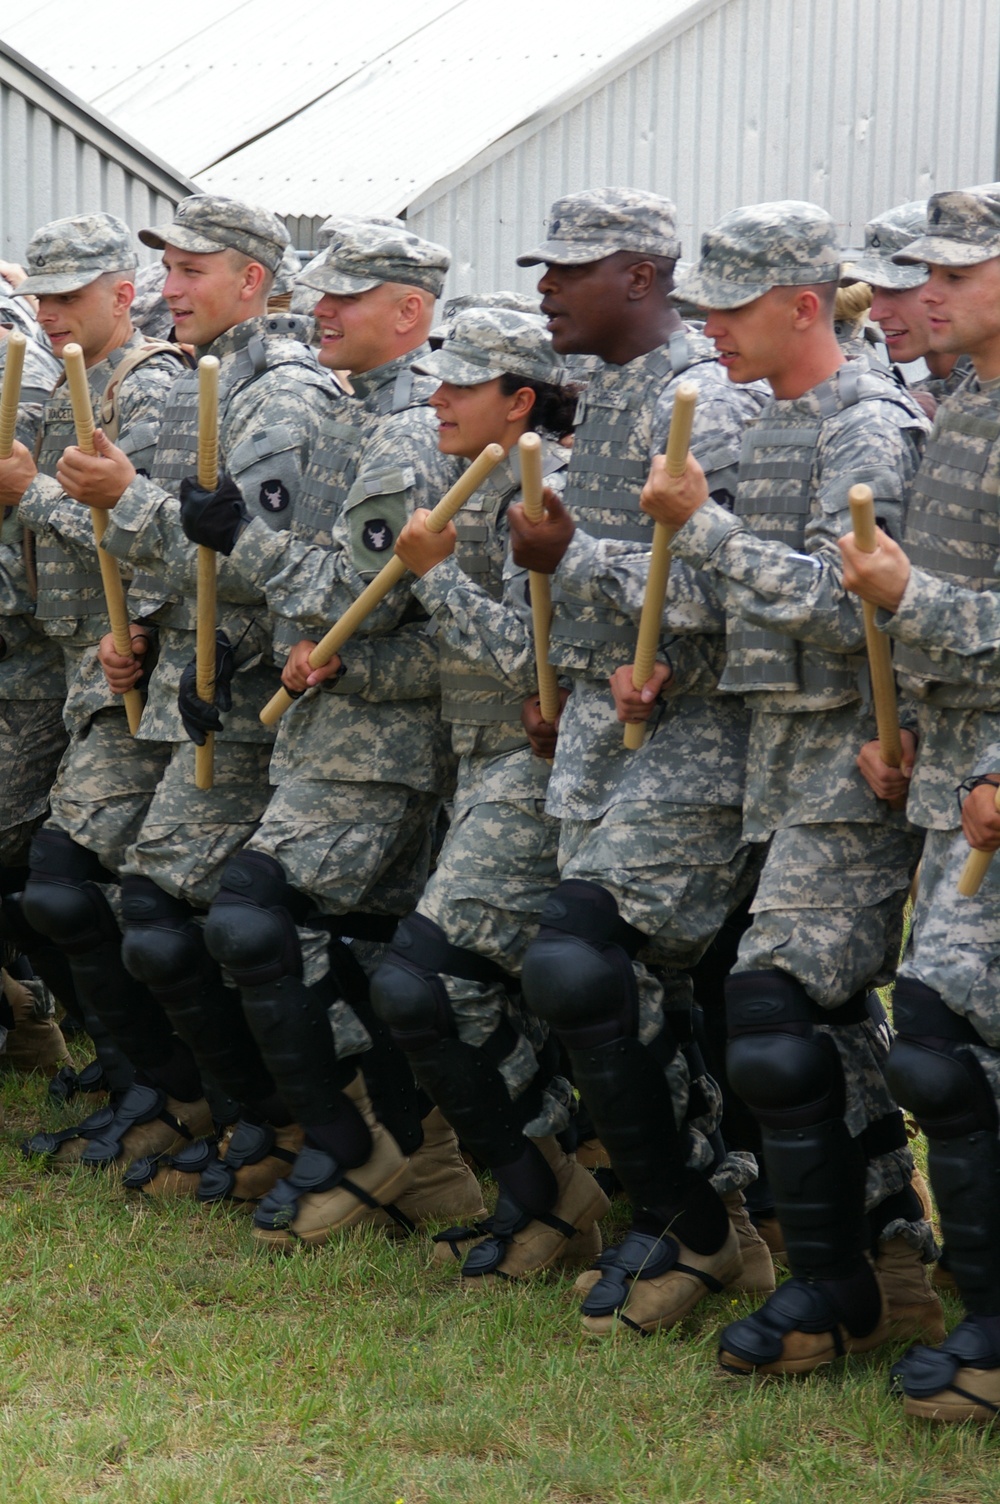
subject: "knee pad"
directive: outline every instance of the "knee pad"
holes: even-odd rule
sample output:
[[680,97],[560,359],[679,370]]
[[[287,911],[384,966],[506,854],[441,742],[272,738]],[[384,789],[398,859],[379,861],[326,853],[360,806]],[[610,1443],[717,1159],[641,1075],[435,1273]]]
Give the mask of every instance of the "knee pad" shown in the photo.
[[207,953],[200,930],[193,920],[193,911],[187,903],[164,892],[150,879],[140,876],[126,876],[122,883],[124,928],[122,959],[128,974],[147,985],[152,993],[168,1008],[175,999],[179,1001],[208,974],[217,975],[217,968]]
[[42,829],[32,840],[30,853],[31,871],[22,896],[21,906],[24,917],[34,930],[51,940],[70,956],[83,953],[107,941],[119,938],[119,929],[107,901],[96,884],[101,881],[116,881],[95,856],[61,832]]
[[290,886],[279,863],[266,855],[250,851],[229,859],[224,869],[220,891],[210,909],[203,933],[205,947],[214,960],[226,967],[240,986],[260,986],[287,976],[302,977],[301,951],[295,926],[297,918],[305,918],[306,901]]
[[886,1067],[887,1082],[899,1102],[912,1113],[929,1139],[945,1140],[984,1130],[997,1130],[997,1107],[986,1075],[968,1045],[983,1042],[969,1022],[949,1009],[937,992],[912,978],[900,978],[895,989],[894,1017],[897,1034]]
[[814,1020],[822,1013],[795,979],[777,971],[738,973],[727,980],[726,989],[729,1038],[726,1059],[729,1081],[763,1125],[776,1129],[794,1129],[841,1117],[844,1109],[845,1087],[839,1058],[832,1040],[814,1031]]
[[522,973],[522,990],[530,1008],[557,1031],[569,1049],[590,1049],[620,1038],[636,1036],[638,1020],[638,992],[632,961],[645,937],[620,917],[615,898],[597,884],[573,880],[561,883],[548,898],[542,911],[539,933],[527,950]]
[[441,976],[442,971],[454,974],[449,967],[452,952],[463,955],[451,946],[444,931],[435,923],[418,914],[413,914],[399,923],[389,953],[371,978],[371,1000],[377,1014],[389,1028],[394,1042],[408,1053],[423,1051],[456,1034],[449,998]]

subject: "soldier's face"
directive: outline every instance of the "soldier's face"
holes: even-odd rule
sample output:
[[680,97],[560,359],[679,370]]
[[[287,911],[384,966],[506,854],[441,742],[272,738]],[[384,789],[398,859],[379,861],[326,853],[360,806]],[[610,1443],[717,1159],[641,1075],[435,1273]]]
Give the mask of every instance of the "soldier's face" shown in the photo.
[[525,405],[517,402],[520,392],[508,397],[502,393],[500,377],[474,386],[460,386],[445,382],[440,385],[429,401],[436,414],[439,426],[438,447],[441,452],[470,459],[476,458],[487,444],[498,442],[508,450],[525,426],[510,416]]
[[537,285],[541,299],[541,312],[547,318],[554,348],[558,354],[593,354],[609,360],[618,349],[621,335],[621,313],[630,283],[629,258],[616,255],[578,265],[546,264],[546,268]]
[[725,310],[707,310],[704,334],[715,343],[719,361],[732,382],[740,384],[762,379],[772,381],[782,370],[786,352],[782,336],[782,311],[788,299],[775,295],[784,293],[785,289],[773,289],[740,308]]
[[96,364],[114,345],[122,312],[128,309],[131,299],[125,300],[123,309],[118,289],[132,286],[128,282],[103,276],[83,288],[64,294],[39,297],[38,321],[49,337],[55,355],[60,358],[66,345],[74,342],[81,345],[86,365]]
[[178,341],[198,346],[205,346],[247,317],[249,302],[244,270],[238,258],[233,258],[224,250],[211,253],[191,253],[169,245],[164,248],[163,263],[168,269],[163,294],[172,315]]
[[970,266],[931,266],[928,280],[918,291],[927,315],[930,350],[943,353],[969,353],[981,379],[991,379],[1000,373],[1000,257]]
[[319,362],[326,367],[361,374],[385,364],[397,354],[396,338],[401,306],[406,294],[395,284],[384,283],[359,294],[341,294],[325,293],[315,307],[314,314],[320,333]]
[[873,299],[870,314],[872,320],[879,325],[887,349],[892,360],[904,364],[922,358],[931,347],[927,311],[920,299],[920,287],[901,289],[873,287]]

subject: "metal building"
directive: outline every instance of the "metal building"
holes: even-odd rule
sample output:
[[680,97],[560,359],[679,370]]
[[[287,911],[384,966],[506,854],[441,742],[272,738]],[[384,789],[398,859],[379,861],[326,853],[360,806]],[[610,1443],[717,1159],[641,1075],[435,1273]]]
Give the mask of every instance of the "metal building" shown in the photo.
[[[382,0],[376,10],[301,0],[276,25],[271,0],[202,0],[194,19],[173,16],[169,43],[134,29],[132,0],[103,0],[101,26],[70,0],[26,0],[4,31],[17,45],[206,188],[264,203],[284,216],[300,248],[310,248],[321,220],[333,212],[402,213],[417,232],[449,244],[454,256],[449,292],[532,284],[532,274],[514,267],[515,254],[538,241],[551,200],[566,192],[611,182],[667,192],[678,204],[685,249],[694,255],[701,230],[738,203],[781,197],[813,198],[831,210],[849,244],[876,211],[941,188],[999,178],[1000,6],[996,0],[634,0],[619,9],[593,0],[453,0]],[[52,24],[55,11],[66,18],[57,36]]]
[[0,41],[0,259],[20,261],[32,233],[41,223],[99,208],[116,214],[132,225],[157,223],[168,217],[177,200],[193,190],[194,185],[6,44]]

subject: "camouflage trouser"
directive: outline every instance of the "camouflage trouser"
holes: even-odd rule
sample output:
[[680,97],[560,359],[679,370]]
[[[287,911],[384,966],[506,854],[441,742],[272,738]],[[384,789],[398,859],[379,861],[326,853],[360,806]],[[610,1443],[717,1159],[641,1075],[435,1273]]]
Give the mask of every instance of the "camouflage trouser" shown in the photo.
[[0,850],[0,866],[24,866],[31,837],[44,820],[49,809],[49,793],[68,740],[62,717],[62,702],[57,700],[31,700],[0,703]]
[[[136,837],[169,758],[170,745],[136,740],[130,733],[123,708],[101,710],[79,731],[74,731],[51,792],[51,814],[46,826],[60,831],[96,855],[107,870],[121,874],[127,850]],[[117,919],[121,921],[121,896],[118,884],[107,884],[102,889]]]
[[[513,976],[519,975],[526,947],[535,934],[542,905],[558,879],[557,856],[559,822],[545,813],[543,799],[527,799],[463,804],[461,787],[456,795],[454,818],[417,911],[440,926],[452,944],[496,963]],[[487,983],[443,976],[460,1040],[480,1048],[507,1018],[518,1043],[498,1066],[512,1098],[517,1099],[536,1078],[539,1054],[547,1038],[547,1027],[514,999],[500,981]],[[524,1129],[531,1138],[560,1132],[569,1122],[570,1085],[560,1075],[544,1090],[542,1111]]]
[[[247,848],[267,854],[280,863],[290,884],[313,901],[320,912],[337,915],[360,911],[401,917],[413,911],[427,880],[432,829],[439,802],[436,795],[417,792],[403,785],[297,779],[278,786]],[[311,985],[329,973],[329,934],[319,927],[298,926],[305,982]],[[340,1002],[332,1019],[338,1055],[342,1058],[360,1053],[372,1043],[366,1029],[348,1005]],[[382,951],[354,946],[363,964],[370,968]]]
[[[598,822],[563,820],[559,846],[560,877],[597,883],[616,898],[621,916],[648,937],[633,964],[639,995],[639,1040],[651,1043],[664,1029],[665,984],[673,1005],[691,1004],[693,991],[688,969],[698,961],[728,915],[741,902],[753,881],[753,850],[742,840],[739,808],[689,806],[644,801],[614,805]],[[721,1123],[722,1099],[716,1082],[705,1073],[693,1083],[684,1053],[678,1050],[666,1071],[678,1127],[686,1122],[693,1140],[688,1165],[710,1171],[717,1158],[710,1138]],[[750,1155],[730,1155],[712,1178],[720,1193],[739,1188],[753,1180],[757,1169]],[[692,1087],[698,1087],[706,1105],[705,1112],[688,1119]]]
[[976,896],[966,898],[957,892],[957,881],[970,851],[960,829],[927,832],[910,943],[899,974],[914,978],[937,991],[952,1011],[968,1019],[985,1043],[970,1047],[985,1073],[995,1100],[1000,1107],[1000,856],[994,858]]
[[217,893],[224,863],[249,841],[270,797],[268,774],[271,747],[267,744],[247,744],[215,740],[213,788],[199,791],[194,784],[195,750],[193,743],[176,744],[139,828],[124,858],[123,875],[141,875],[153,881],[165,892],[200,908],[207,908]]
[[[742,938],[734,971],[777,970],[791,974],[821,1008],[837,1007],[859,992],[883,985],[894,977],[902,936],[903,910],[912,874],[920,851],[920,836],[895,826],[835,824],[797,826],[776,831],[768,849],[752,909],[754,922]],[[845,1123],[852,1138],[899,1110],[884,1078],[885,1042],[873,1022],[815,1026],[831,1038],[840,1056],[846,1088]],[[913,1170],[912,1152],[905,1146],[869,1160],[865,1208],[875,1207],[909,1183]],[[882,1238],[901,1233],[928,1252],[934,1247],[928,1223],[889,1223]]]

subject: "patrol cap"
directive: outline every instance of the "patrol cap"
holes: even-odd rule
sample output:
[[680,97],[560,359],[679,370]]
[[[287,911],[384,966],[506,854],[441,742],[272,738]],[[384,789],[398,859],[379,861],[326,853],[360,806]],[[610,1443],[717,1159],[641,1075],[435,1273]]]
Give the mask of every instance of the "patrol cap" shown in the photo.
[[176,205],[173,222],[139,231],[139,241],[152,248],[161,249],[168,245],[197,254],[209,254],[225,249],[234,250],[263,265],[273,274],[277,271],[290,238],[282,221],[269,210],[222,196],[204,194],[188,196]]
[[699,261],[677,284],[671,297],[701,307],[724,310],[745,306],[775,287],[805,285],[838,281],[841,273],[841,256],[835,224],[827,211],[809,202],[789,200],[742,207],[725,215],[713,229],[703,234]]
[[895,252],[910,244],[917,237],[927,233],[927,200],[920,200],[898,205],[872,220],[865,226],[863,251],[857,256],[845,251],[844,275],[880,288],[900,290],[921,286],[927,279],[927,269],[921,264],[897,265],[892,258]]
[[974,265],[1000,256],[1000,184],[992,183],[964,190],[940,192],[931,196],[927,205],[927,225],[925,233],[912,240],[893,255],[893,261],[902,266],[918,263],[951,266]]
[[107,271],[131,272],[136,268],[138,260],[127,225],[114,215],[100,212],[57,220],[37,229],[28,246],[25,259],[27,277],[16,289],[15,296],[41,296],[68,293],[88,285]]
[[420,288],[437,297],[441,292],[450,262],[450,253],[441,245],[422,239],[411,232],[379,220],[349,220],[345,218],[335,228],[330,244],[322,257],[314,260],[298,279],[297,286],[307,286],[321,293],[351,295],[364,292],[384,283],[397,283]]
[[471,309],[505,308],[527,315],[540,316],[540,299],[538,295],[509,291],[496,291],[487,293],[470,293],[458,295],[446,301],[443,311],[443,319],[447,321],[452,319],[459,313]]
[[505,373],[558,385],[564,374],[563,362],[554,350],[542,317],[502,308],[471,308],[458,313],[447,327],[441,346],[413,364],[413,370],[459,386],[473,386],[489,381]]
[[638,189],[609,187],[581,192],[561,198],[553,204],[548,224],[548,237],[539,247],[517,257],[517,265],[528,266],[544,263],[574,265],[600,260],[622,250],[674,259],[680,255],[681,246],[677,230],[675,205],[667,198]]

